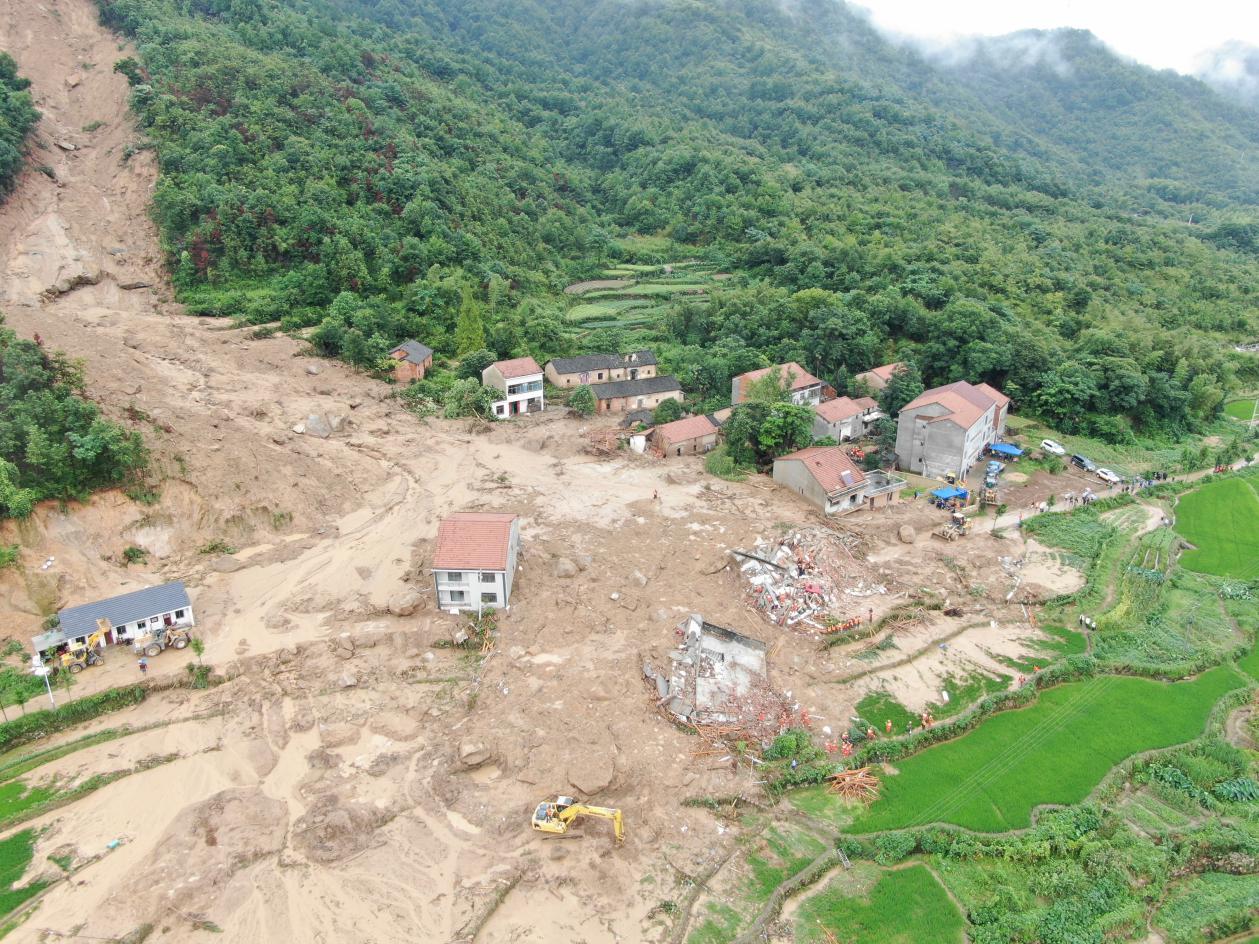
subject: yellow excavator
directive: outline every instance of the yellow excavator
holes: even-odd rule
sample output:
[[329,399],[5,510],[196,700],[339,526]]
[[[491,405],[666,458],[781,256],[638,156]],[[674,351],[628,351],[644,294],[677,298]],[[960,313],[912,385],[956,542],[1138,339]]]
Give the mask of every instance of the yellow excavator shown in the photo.
[[88,636],[85,645],[69,648],[53,660],[53,667],[58,671],[67,671],[73,674],[77,674],[87,667],[102,664],[104,660],[102,651],[105,633],[103,629]]
[[537,806],[532,818],[532,829],[546,833],[563,835],[576,818],[583,816],[591,816],[610,819],[613,825],[615,839],[618,844],[624,841],[624,830],[622,812],[618,809],[592,806],[576,802],[573,797],[559,796],[553,801],[544,801]]

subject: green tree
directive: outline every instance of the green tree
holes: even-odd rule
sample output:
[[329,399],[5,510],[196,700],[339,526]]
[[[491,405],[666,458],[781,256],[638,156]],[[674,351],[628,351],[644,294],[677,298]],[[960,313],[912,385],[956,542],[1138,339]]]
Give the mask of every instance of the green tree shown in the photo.
[[596,410],[596,402],[592,389],[587,385],[581,385],[573,391],[568,400],[569,408],[585,416],[592,416]]
[[669,423],[681,418],[683,414],[683,406],[679,401],[672,399],[662,401],[653,412],[653,422],[658,425]]
[[499,359],[494,352],[484,349],[469,352],[461,357],[456,371],[457,377],[474,379],[480,381],[483,371]]
[[925,388],[921,375],[913,362],[905,361],[891,374],[885,387],[879,393],[878,399],[880,410],[894,419],[906,405],[920,395]]
[[456,353],[461,356],[477,351],[485,349],[486,341],[480,304],[476,300],[470,286],[465,286],[462,291],[461,301],[455,335]]

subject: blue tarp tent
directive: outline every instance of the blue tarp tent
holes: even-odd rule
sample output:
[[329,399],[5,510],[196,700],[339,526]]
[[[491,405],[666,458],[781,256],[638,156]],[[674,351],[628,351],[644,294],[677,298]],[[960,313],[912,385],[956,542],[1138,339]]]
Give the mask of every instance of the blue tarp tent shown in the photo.
[[1024,453],[1022,449],[1009,443],[993,443],[989,448],[990,452],[1000,455],[1012,457],[1020,456]]
[[968,490],[954,486],[946,486],[932,490],[931,495],[936,498],[945,501],[956,499],[966,499],[968,496]]

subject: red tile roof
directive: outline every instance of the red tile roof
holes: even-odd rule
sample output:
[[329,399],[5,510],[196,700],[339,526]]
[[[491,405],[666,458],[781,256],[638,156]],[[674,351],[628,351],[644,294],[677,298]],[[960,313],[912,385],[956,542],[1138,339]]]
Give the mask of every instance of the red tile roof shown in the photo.
[[839,422],[861,414],[867,409],[877,405],[871,398],[862,398],[862,400],[855,400],[846,396],[822,402],[815,407],[815,411],[819,417],[829,423]]
[[859,405],[864,409],[877,409],[879,405],[875,399],[871,397],[861,397],[859,398],[855,398],[853,402]]
[[951,420],[967,430],[992,407],[999,407],[1009,403],[1008,398],[986,384],[976,386],[963,381],[959,381],[926,391],[902,409],[906,410],[937,403],[947,411],[943,414],[933,418],[929,421]]
[[668,443],[678,443],[713,434],[719,428],[705,415],[698,415],[675,421],[656,427],[655,432],[658,437]]
[[871,374],[886,382],[890,379],[892,374],[898,369],[903,366],[903,362],[895,362],[876,367],[855,376],[860,376],[863,374]]
[[745,398],[748,385],[762,379],[773,371],[780,377],[785,373],[791,376],[790,391],[796,391],[812,386],[825,383],[809,373],[796,362],[789,362],[783,364],[752,371],[739,375],[736,379],[740,382],[738,387],[740,399]]
[[440,523],[432,566],[436,570],[479,570],[506,571],[512,524],[518,515],[501,513],[457,513],[446,518]]
[[824,490],[828,494],[858,486],[864,482],[866,477],[841,448],[835,447],[816,446],[806,448],[779,458],[777,462],[794,460],[802,463],[806,469]]
[[492,366],[497,369],[501,376],[505,379],[512,379],[533,374],[542,373],[542,369],[532,357],[523,357],[514,359],[495,362]]

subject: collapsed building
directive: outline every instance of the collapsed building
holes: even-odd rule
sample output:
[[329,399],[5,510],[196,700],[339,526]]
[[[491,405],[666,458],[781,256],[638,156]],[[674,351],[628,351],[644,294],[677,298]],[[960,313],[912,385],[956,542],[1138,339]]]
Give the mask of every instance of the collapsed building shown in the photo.
[[706,621],[699,614],[691,614],[675,631],[681,637],[680,646],[668,652],[668,666],[658,670],[649,661],[643,665],[644,676],[655,686],[658,704],[678,721],[696,726],[713,725],[737,730],[751,739],[772,737],[795,722],[794,708],[785,697],[771,688],[768,677],[767,645],[760,641]]

